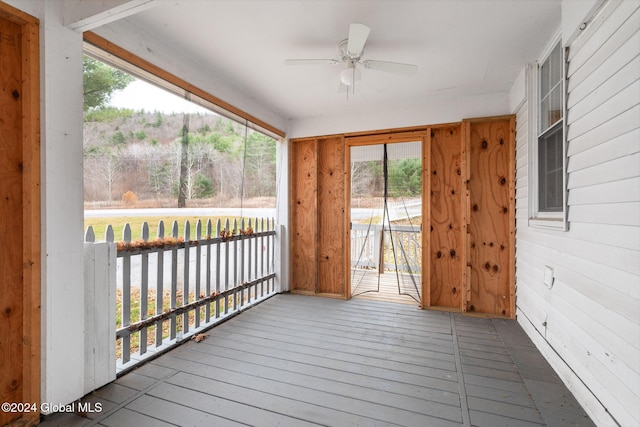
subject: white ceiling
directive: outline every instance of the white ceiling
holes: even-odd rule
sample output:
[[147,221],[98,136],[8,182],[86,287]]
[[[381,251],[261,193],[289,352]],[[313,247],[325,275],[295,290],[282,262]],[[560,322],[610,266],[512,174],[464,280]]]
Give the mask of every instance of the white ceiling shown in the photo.
[[[170,46],[286,120],[294,120],[327,115],[363,113],[422,105],[428,98],[445,96],[453,98],[508,92],[525,63],[535,61],[560,24],[561,0],[360,0],[157,0],[152,7],[125,18],[127,23]],[[417,75],[408,77],[364,69],[355,95],[338,92],[341,65],[285,66],[283,60],[290,58],[338,58],[337,44],[347,37],[351,22],[364,23],[372,29],[362,58],[416,64],[419,68]]]

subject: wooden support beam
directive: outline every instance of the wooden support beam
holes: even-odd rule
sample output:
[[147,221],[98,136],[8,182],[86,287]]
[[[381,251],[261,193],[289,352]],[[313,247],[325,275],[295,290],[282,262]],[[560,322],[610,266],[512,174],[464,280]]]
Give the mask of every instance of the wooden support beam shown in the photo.
[[32,411],[0,411],[0,425],[36,425],[39,421],[39,406],[41,390],[41,289],[40,152],[40,109],[39,20],[0,1],[0,47],[3,65],[0,69],[0,81],[5,95],[0,100],[1,119],[0,124],[0,189],[0,231],[2,238],[0,245],[0,305],[2,312],[0,324],[0,402],[29,404]]

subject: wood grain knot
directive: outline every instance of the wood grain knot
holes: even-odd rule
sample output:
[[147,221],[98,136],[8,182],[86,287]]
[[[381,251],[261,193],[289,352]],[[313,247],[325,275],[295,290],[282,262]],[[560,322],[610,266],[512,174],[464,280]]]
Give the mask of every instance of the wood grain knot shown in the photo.
[[14,100],[18,100],[20,96],[20,93],[16,90],[15,89],[12,93],[12,98],[13,96]]
[[5,308],[4,312],[6,316],[10,316],[12,312],[12,311],[11,307],[6,307],[8,308]]
[[15,380],[12,380],[10,384],[10,388],[15,390],[16,389],[18,388],[19,384],[18,380],[14,379]]
[[436,258],[440,258],[442,257],[442,253],[441,251],[437,251],[436,256],[438,257]]
[[451,248],[450,253],[451,258],[455,258],[456,254],[456,252],[453,248],[452,250]]
[[455,195],[455,190],[452,189],[451,191],[451,195]]
[[488,142],[486,140],[482,140],[481,145],[482,149],[486,149],[488,146]]
[[478,205],[476,204],[474,204],[472,208],[474,212],[477,212],[479,209]]
[[456,171],[456,173],[459,177],[461,174],[461,170],[459,167]]
[[499,269],[498,265],[494,265],[493,267],[493,271],[496,272],[500,271],[499,270]]
[[508,208],[507,207],[503,207],[503,213],[507,214],[506,213],[508,212]]
[[455,294],[456,294],[457,290],[456,287],[453,287],[452,289],[452,293]]
[[499,141],[500,145],[504,145],[504,139],[502,138],[501,137]]
[[488,271],[489,271],[491,267],[490,262],[489,264],[488,262],[484,264],[484,268]]
[[500,181],[500,185],[505,185],[507,181],[505,177],[501,177],[499,183]]

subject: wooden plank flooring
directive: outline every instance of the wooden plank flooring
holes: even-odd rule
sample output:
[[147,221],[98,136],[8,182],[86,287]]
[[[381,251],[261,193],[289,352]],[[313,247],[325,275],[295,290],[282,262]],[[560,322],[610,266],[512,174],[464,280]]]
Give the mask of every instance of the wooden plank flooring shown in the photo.
[[493,426],[592,425],[589,419],[527,339],[517,323],[509,320],[466,317],[455,313],[420,310],[411,305],[356,299],[347,301],[308,296],[283,294],[271,298],[207,332],[205,341],[186,343],[85,397],[83,401],[102,404],[102,412],[86,414],[86,418],[71,414],[56,414],[45,418],[44,426],[98,425],[103,426],[213,426],[255,425],[260,426],[303,426],[318,425],[341,426]]
[[[402,285],[400,289],[404,294],[400,294],[398,287],[398,278],[395,272],[387,271],[379,276],[377,270],[352,270],[351,279],[351,285],[352,297],[377,301],[403,303],[418,306],[418,301],[405,293],[409,291],[413,292],[411,280],[408,274],[404,273],[400,278]],[[416,276],[415,279],[419,284],[420,276]],[[413,293],[417,298],[417,293]]]

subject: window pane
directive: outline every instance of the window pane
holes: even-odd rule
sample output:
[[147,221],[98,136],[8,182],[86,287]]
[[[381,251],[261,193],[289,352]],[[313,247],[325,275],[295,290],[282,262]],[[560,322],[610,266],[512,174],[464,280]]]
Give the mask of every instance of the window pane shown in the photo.
[[563,113],[562,106],[562,85],[557,85],[547,100],[548,102],[548,121],[545,128],[555,123],[562,118]]
[[563,57],[561,44],[558,43],[540,67],[539,72],[540,96],[539,100],[540,126],[539,132],[543,133],[552,125],[562,117],[563,95],[562,79]]
[[549,92],[551,87],[550,76],[550,72],[549,70],[550,66],[550,62],[548,58],[540,68],[540,90],[541,98],[546,96]]
[[548,128],[551,124],[549,120],[550,118],[550,98],[545,98],[542,102],[540,106],[540,127],[542,131]]
[[563,172],[562,121],[539,139],[538,144],[538,158],[539,162],[538,166],[539,186],[538,190],[539,194],[538,208],[539,212],[562,212],[563,208]]
[[549,88],[551,88],[557,83],[561,81],[562,75],[562,53],[560,43],[558,43],[552,52],[548,60],[550,63],[549,71],[550,73],[550,84]]

